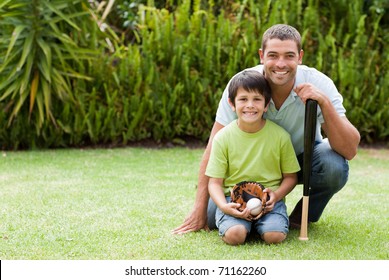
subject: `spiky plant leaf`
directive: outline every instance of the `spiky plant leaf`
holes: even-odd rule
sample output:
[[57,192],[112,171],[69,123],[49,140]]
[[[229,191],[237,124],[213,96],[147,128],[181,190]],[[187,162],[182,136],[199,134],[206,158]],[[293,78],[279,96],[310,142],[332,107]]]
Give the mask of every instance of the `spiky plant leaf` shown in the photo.
[[[51,102],[55,99],[63,100],[72,100],[72,80],[77,79],[90,79],[79,70],[84,60],[96,58],[96,52],[81,43],[87,41],[74,39],[88,35],[88,30],[80,28],[87,26],[84,21],[95,24],[89,15],[89,11],[83,8],[88,7],[88,1],[84,0],[67,1],[63,0],[15,0],[3,2],[0,6],[1,11],[0,18],[0,37],[5,39],[0,40],[0,56],[4,57],[0,62],[0,100],[8,103],[11,110],[8,122],[9,126],[23,108],[28,111],[29,119],[34,120],[38,133],[43,123],[49,120],[54,121]],[[34,111],[37,105],[37,112]]]

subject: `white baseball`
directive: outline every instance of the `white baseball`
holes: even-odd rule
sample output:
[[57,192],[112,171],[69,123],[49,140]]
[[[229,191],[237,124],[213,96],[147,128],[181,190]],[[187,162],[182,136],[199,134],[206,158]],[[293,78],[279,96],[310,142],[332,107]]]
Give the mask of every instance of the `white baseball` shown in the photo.
[[247,202],[246,206],[250,211],[251,215],[256,216],[260,213],[262,206],[261,200],[260,200],[257,198],[252,198]]

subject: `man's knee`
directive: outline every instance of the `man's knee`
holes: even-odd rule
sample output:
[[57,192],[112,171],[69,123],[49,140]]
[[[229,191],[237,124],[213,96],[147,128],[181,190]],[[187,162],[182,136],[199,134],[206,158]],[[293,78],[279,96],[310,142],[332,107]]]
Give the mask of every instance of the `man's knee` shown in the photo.
[[328,188],[332,188],[335,192],[341,189],[346,183],[348,179],[349,168],[348,161],[343,157],[334,151],[330,146],[328,142],[324,142],[315,146],[312,168],[312,185],[324,185]]

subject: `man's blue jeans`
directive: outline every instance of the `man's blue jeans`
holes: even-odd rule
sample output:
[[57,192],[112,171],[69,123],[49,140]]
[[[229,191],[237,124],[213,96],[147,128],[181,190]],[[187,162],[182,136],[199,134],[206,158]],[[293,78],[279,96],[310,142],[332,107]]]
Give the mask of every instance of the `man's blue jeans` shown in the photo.
[[[335,193],[336,193],[344,187],[348,179],[349,169],[348,161],[343,157],[337,153],[330,147],[329,143],[326,138],[323,142],[318,142],[315,144],[312,163],[312,169],[311,186],[309,202],[309,211],[308,218],[310,222],[317,222],[320,218],[326,206]],[[208,225],[210,229],[216,228],[215,219],[216,205],[210,198],[208,205],[208,209],[207,213],[208,217]],[[303,165],[303,154],[299,154],[298,158],[301,168]],[[299,184],[302,184],[303,175],[301,170],[298,175]],[[296,206],[297,207],[301,207],[301,202]]]

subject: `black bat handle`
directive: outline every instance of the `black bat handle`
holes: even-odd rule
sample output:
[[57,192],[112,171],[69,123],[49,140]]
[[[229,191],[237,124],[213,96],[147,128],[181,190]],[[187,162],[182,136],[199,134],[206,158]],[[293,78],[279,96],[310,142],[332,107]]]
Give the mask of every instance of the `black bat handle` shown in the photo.
[[309,196],[310,188],[310,183],[312,164],[313,149],[314,149],[316,131],[317,115],[317,101],[310,99],[308,99],[306,103],[305,113],[304,130],[304,150],[303,173],[303,182],[304,186],[303,193],[304,196]]
[[304,159],[303,166],[303,190],[302,209],[301,226],[299,239],[303,241],[308,241],[308,214],[309,202],[310,184],[312,164],[313,151],[315,142],[316,129],[317,115],[317,101],[312,100],[308,99],[306,103],[305,111],[304,134]]

